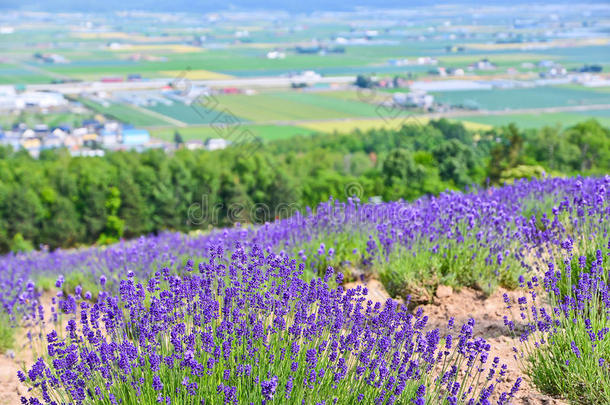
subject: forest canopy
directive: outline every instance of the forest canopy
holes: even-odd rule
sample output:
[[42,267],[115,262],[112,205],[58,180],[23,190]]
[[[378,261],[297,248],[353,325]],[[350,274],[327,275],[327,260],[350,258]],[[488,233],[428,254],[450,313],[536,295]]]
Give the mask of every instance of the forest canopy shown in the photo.
[[51,249],[96,243],[102,244],[168,229],[186,231],[243,223],[261,223],[290,215],[332,197],[341,200],[355,196],[364,201],[376,195],[384,200],[411,199],[452,189],[463,189],[470,186],[485,186],[545,175],[602,175],[610,172],[610,130],[592,119],[565,129],[554,127],[523,131],[514,125],[485,131],[468,131],[461,123],[440,119],[424,125],[406,125],[396,130],[381,129],[347,134],[320,134],[261,144],[255,148],[247,145],[231,147],[220,151],[191,151],[182,149],[170,154],[160,150],[107,152],[104,157],[73,157],[65,150],[45,150],[37,161],[24,152],[0,147],[0,252],[28,250],[42,245]]

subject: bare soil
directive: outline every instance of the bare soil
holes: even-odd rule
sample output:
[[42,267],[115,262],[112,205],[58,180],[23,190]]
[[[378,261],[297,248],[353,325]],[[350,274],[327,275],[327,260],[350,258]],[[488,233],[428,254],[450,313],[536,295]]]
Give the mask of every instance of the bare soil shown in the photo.
[[[568,404],[560,399],[551,397],[540,392],[529,382],[527,377],[520,369],[520,365],[516,358],[513,349],[518,343],[511,335],[509,330],[504,324],[503,316],[509,314],[505,309],[503,294],[507,293],[513,302],[518,298],[519,294],[513,291],[508,291],[500,288],[493,294],[487,297],[481,292],[467,288],[463,288],[459,291],[453,291],[450,287],[440,286],[431,303],[419,306],[428,317],[428,328],[439,328],[442,334],[448,334],[447,325],[450,318],[454,316],[457,329],[471,318],[475,319],[476,323],[474,329],[475,336],[485,338],[492,347],[490,358],[498,356],[503,364],[507,364],[510,371],[505,381],[496,386],[496,393],[510,390],[518,376],[522,376],[523,380],[520,390],[515,397],[514,404],[533,405],[560,405]],[[390,297],[380,282],[374,278],[365,283],[369,291],[368,296],[373,301],[385,302]],[[354,282],[346,284],[344,288],[354,288],[359,284]]]

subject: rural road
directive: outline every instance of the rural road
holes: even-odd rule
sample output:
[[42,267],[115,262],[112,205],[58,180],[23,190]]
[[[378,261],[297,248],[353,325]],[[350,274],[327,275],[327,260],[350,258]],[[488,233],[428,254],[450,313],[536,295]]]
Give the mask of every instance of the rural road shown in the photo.
[[[27,85],[27,90],[42,91],[53,91],[65,94],[78,94],[86,92],[133,90],[156,89],[160,89],[172,82],[176,83],[177,87],[184,86],[183,81],[179,78],[154,79],[138,81],[112,82],[88,82],[45,84],[35,84]],[[355,80],[355,76],[309,77],[287,77],[279,76],[274,77],[239,78],[212,80],[188,80],[189,85],[194,86],[237,87],[288,87],[294,82],[306,82],[312,84],[319,83],[352,84]]]

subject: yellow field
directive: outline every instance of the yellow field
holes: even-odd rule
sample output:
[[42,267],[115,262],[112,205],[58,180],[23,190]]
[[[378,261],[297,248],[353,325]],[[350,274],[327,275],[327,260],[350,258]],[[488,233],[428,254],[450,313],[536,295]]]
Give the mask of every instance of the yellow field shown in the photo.
[[373,129],[379,129],[383,128],[392,129],[397,129],[404,124],[415,124],[420,123],[425,126],[429,119],[416,117],[404,117],[402,118],[398,118],[385,120],[380,118],[376,119],[353,119],[338,121],[314,121],[299,123],[299,126],[320,132],[332,132],[347,133],[358,129],[362,131],[367,131]]
[[185,78],[191,80],[210,80],[225,79],[229,79],[233,78],[233,76],[216,72],[205,70],[193,70],[189,71],[171,70],[165,71],[160,71],[161,74],[171,77],[180,77]]
[[[512,62],[529,61],[534,62],[545,59],[550,60],[557,59],[557,56],[544,54],[545,53],[525,52],[511,52],[513,53],[495,54],[489,57],[491,61],[496,63],[503,62]],[[452,54],[454,55],[439,56],[438,60],[442,63],[462,63],[467,64],[481,59],[481,55],[466,55]],[[494,46],[495,45],[505,45],[503,44],[470,44],[474,47],[484,45]],[[512,43],[507,45],[513,45]]]
[[76,38],[83,39],[119,40],[125,40],[142,43],[159,42],[166,42],[179,41],[182,37],[172,36],[167,36],[163,37],[157,36],[147,36],[139,34],[134,34],[116,31],[112,31],[108,32],[72,32],[71,36]]
[[124,32],[73,32],[71,36],[84,39],[129,39],[130,35]]
[[[352,119],[340,121],[312,121],[299,123],[299,126],[319,132],[323,132],[330,133],[334,132],[343,133],[348,133],[358,129],[364,132],[373,129],[398,129],[403,125],[424,125],[428,123],[429,119],[425,117],[410,116],[385,120],[380,118],[378,119]],[[488,130],[493,126],[466,121],[462,121],[463,125],[468,129],[473,131],[480,130]]]
[[152,44],[150,45],[139,44],[135,45],[124,45],[119,48],[115,49],[109,48],[110,50],[122,52],[127,51],[131,52],[152,51],[168,52],[177,53],[188,53],[201,52],[204,50],[198,47],[186,45],[172,44]]

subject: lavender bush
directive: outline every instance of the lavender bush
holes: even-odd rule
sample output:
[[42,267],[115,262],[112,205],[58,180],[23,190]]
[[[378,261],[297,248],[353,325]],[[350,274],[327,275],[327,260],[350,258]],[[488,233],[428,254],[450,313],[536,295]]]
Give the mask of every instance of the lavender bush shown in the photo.
[[[610,245],[608,220],[610,212],[606,183],[602,183],[590,193],[574,193],[570,200],[565,200],[553,209],[554,215],[563,219],[567,236],[558,246],[550,246],[545,255],[545,266],[528,277],[522,277],[522,286],[528,291],[514,306],[507,300],[508,306],[514,319],[505,321],[512,331],[518,330],[519,348],[515,347],[515,351],[523,362],[523,368],[538,388],[549,394],[566,398],[574,403],[585,404],[610,403],[610,369],[607,361],[610,357],[610,294],[608,260]],[[583,183],[577,183],[575,188],[583,190]]]
[[[605,325],[593,315],[602,312],[606,279],[597,251],[608,239],[610,176],[602,178],[575,178],[522,181],[509,186],[422,198],[412,203],[361,204],[356,198],[343,203],[332,200],[288,219],[256,227],[236,227],[198,236],[167,233],[101,248],[11,255],[0,258],[0,302],[13,323],[40,325],[44,310],[40,304],[41,285],[60,293],[60,307],[50,318],[68,317],[73,322],[58,328],[40,360],[25,378],[46,402],[113,401],[133,402],[145,399],[178,402],[202,398],[255,403],[285,398],[289,386],[292,401],[339,401],[392,402],[486,402],[501,366],[487,358],[488,344],[471,337],[471,325],[447,339],[424,329],[424,316],[391,302],[382,307],[367,303],[362,290],[343,291],[341,285],[356,270],[380,277],[391,295],[425,301],[438,284],[474,287],[490,292],[498,285],[517,287],[522,271],[532,284],[530,295],[547,289],[533,308],[528,300],[521,304],[526,329],[523,359],[534,382],[539,386],[564,385],[546,391],[571,397],[556,361],[560,358],[566,368],[578,362],[553,355],[545,346],[591,359],[582,339],[590,337],[589,319],[596,335],[595,350],[601,350]],[[594,387],[607,357],[597,353],[598,370],[591,374],[574,367],[580,386]],[[564,309],[565,301],[588,295],[603,297]],[[546,379],[534,377],[542,361],[555,366]],[[568,271],[580,255],[590,272]],[[579,286],[593,280],[593,267],[600,278],[584,293]],[[561,269],[561,256],[569,249],[570,258]],[[560,273],[551,278],[547,271],[552,264]],[[562,335],[572,340],[560,344]]]
[[[329,404],[369,403],[388,404],[461,403],[486,404],[507,371],[497,358],[489,359],[490,346],[483,338],[473,338],[474,319],[441,340],[439,330],[425,330],[427,318],[420,310],[413,315],[390,299],[383,306],[366,299],[366,290],[360,287],[346,291],[341,287],[333,288],[329,283],[335,275],[330,267],[325,277],[307,282],[301,278],[304,266],[293,259],[254,246],[249,251],[238,245],[228,260],[222,248],[211,248],[208,261],[196,265],[190,260],[182,278],[165,268],[144,283],[131,277],[120,281],[118,297],[103,292],[94,305],[73,296],[62,297],[58,302],[59,311],[69,316],[62,339],[60,330],[47,334],[47,353],[26,373],[21,373],[20,378],[34,388],[38,395],[21,402],[54,404],[67,403],[131,404],[142,403],[204,404],[270,403]],[[507,403],[518,389],[518,383],[509,393],[499,393],[498,403]]]

